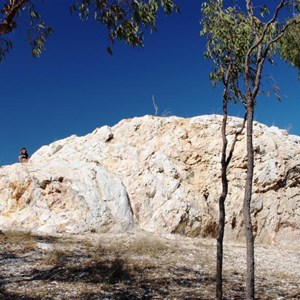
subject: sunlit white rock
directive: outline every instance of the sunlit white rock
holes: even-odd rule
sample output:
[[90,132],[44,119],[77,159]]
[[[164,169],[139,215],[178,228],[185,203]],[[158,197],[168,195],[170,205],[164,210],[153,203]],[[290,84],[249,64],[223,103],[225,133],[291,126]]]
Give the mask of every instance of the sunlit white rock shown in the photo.
[[[175,117],[164,118],[149,116],[124,120],[112,127],[104,126],[83,137],[72,136],[42,147],[32,157],[29,163],[7,166],[0,169],[0,229],[20,229],[38,231],[46,233],[63,232],[77,233],[92,232],[119,232],[134,228],[141,228],[148,231],[168,233],[178,233],[194,236],[215,236],[218,219],[218,199],[221,191],[220,156],[222,143],[220,131],[222,116],[212,115],[187,119]],[[300,150],[299,137],[287,135],[285,131],[254,122],[254,132],[255,167],[252,208],[254,229],[257,241],[268,242],[273,235],[281,243],[298,243],[300,236]],[[243,198],[246,174],[246,142],[244,133],[239,137],[228,172],[229,182],[229,193],[226,202],[226,237],[233,239],[244,239],[244,231],[242,218]],[[230,146],[236,131],[241,128],[242,118],[228,118],[228,141]]]

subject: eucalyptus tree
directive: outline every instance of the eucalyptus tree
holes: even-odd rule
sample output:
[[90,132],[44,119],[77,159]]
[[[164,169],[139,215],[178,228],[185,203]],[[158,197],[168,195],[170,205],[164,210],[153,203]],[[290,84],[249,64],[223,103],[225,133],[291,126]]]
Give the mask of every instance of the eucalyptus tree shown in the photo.
[[[292,9],[298,9],[300,4],[300,0],[283,0],[277,1],[277,5],[271,14],[267,7],[263,6],[257,14],[254,8],[253,1],[246,0],[246,5],[248,25],[252,30],[251,39],[251,44],[247,51],[244,64],[243,79],[245,87],[245,94],[247,117],[247,173],[244,198],[244,207],[243,211],[247,245],[247,268],[246,291],[246,299],[255,299],[254,254],[254,238],[252,228],[250,205],[251,204],[254,168],[253,131],[253,124],[255,103],[257,96],[261,89],[261,84],[264,65],[268,61],[272,63],[276,60],[276,55],[280,49],[280,41],[286,31],[291,30],[299,25],[299,18],[292,13]],[[265,13],[270,17],[265,20]]]
[[[78,0],[74,0],[74,2],[70,7],[70,12],[78,14],[79,18],[83,21],[91,17],[97,22],[103,25],[107,30],[107,34],[111,43],[107,48],[108,52],[112,53],[112,46],[116,40],[123,41],[131,46],[143,46],[144,31],[148,29],[152,31],[156,31],[156,21],[159,10],[162,9],[166,15],[178,11],[178,7],[173,0]],[[26,25],[26,37],[28,42],[32,49],[32,55],[36,57],[40,56],[45,47],[46,40],[52,32],[52,28],[46,25],[38,9],[44,0],[6,0],[0,7],[0,63],[13,46],[10,33],[14,31],[21,23]]]
[[[299,73],[298,76],[299,80],[300,78],[300,25],[300,20],[298,20],[298,24],[288,28],[280,41],[280,54],[282,58],[286,61],[292,66],[298,68]],[[299,19],[300,17],[298,14],[297,18]]]
[[[269,7],[265,5],[254,6],[253,1],[250,0],[232,1],[232,6],[224,8],[223,1],[217,0],[212,0],[205,3],[210,10],[206,9],[205,18],[207,20],[216,18],[216,22],[213,22],[204,32],[211,44],[215,50],[215,54],[221,55],[222,60],[217,61],[213,59],[215,66],[213,77],[223,84],[226,96],[226,81],[224,81],[224,76],[230,65],[226,59],[226,51],[230,50],[232,55],[231,59],[239,63],[242,62],[241,67],[238,72],[229,70],[228,77],[233,76],[229,83],[232,83],[231,89],[237,97],[238,96],[245,107],[247,124],[246,126],[247,150],[247,172],[244,195],[243,208],[243,219],[245,230],[247,250],[247,254],[246,299],[255,299],[254,262],[254,237],[252,229],[251,213],[250,208],[252,196],[254,165],[253,134],[253,120],[256,100],[261,88],[263,69],[267,61],[273,63],[278,56],[276,56],[287,43],[280,43],[284,38],[285,34],[294,33],[299,26],[299,19],[295,13],[300,7],[300,0],[283,0],[277,1],[271,12]],[[226,23],[229,27],[228,32],[235,31],[234,33],[225,35],[220,34],[220,27],[226,25],[217,21],[223,19],[225,15],[227,19],[233,20],[234,25],[230,22]],[[291,54],[290,50],[285,49],[281,52],[283,58],[295,64],[296,56]],[[236,30],[241,30],[243,35],[235,34]],[[214,5],[218,5],[220,9],[215,11]],[[223,152],[226,144],[223,137]],[[221,78],[216,71],[221,70]],[[217,287],[217,297],[221,297]],[[236,5],[237,1],[239,5],[243,4],[242,8]],[[211,59],[215,56],[208,55]],[[222,176],[222,182],[224,185],[224,179]],[[224,92],[223,94],[223,104],[224,102]],[[291,58],[295,58],[293,62]],[[299,45],[296,44],[299,50]]]
[[244,16],[234,7],[223,8],[222,0],[203,2],[201,10],[202,14],[201,20],[202,28],[200,34],[206,37],[206,46],[205,57],[212,60],[214,64],[213,70],[210,74],[210,78],[214,86],[221,84],[223,88],[222,99],[222,103],[223,117],[221,131],[222,139],[221,162],[221,170],[222,190],[218,200],[219,210],[219,216],[217,242],[216,281],[216,299],[223,299],[223,244],[226,214],[225,209],[225,203],[228,193],[228,185],[227,170],[233,154],[238,135],[241,134],[245,126],[246,115],[239,130],[236,132],[228,154],[227,124],[228,118],[228,101],[235,103],[239,101],[244,103],[244,99],[238,87],[240,77],[243,69],[243,63],[245,54],[245,50],[248,40],[247,36],[250,34],[239,24],[244,21]]

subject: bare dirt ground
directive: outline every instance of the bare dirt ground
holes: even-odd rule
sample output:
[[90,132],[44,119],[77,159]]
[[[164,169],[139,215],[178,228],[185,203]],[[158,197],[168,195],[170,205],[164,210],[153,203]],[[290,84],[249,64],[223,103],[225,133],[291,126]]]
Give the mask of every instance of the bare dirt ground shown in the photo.
[[[214,299],[215,285],[215,240],[210,239],[190,238],[174,235],[165,235],[161,236],[148,233],[104,234],[99,235],[95,234],[83,237],[59,236],[52,237],[46,236],[35,236],[27,233],[7,232],[0,234],[1,247],[0,252],[0,299],[126,299]],[[277,246],[256,245],[256,293],[257,299],[300,299],[300,253],[298,249],[289,249]],[[224,278],[224,299],[244,299],[245,265],[245,245],[225,241]]]

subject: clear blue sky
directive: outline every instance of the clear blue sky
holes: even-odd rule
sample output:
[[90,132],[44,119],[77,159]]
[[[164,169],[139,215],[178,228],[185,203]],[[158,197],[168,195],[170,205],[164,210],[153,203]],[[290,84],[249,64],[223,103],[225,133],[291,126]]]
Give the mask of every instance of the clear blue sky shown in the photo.
[[[201,0],[178,0],[182,14],[160,17],[157,24],[159,32],[146,34],[143,49],[133,49],[118,42],[114,48],[114,55],[110,56],[105,50],[108,43],[105,29],[98,24],[80,22],[77,16],[70,16],[67,1],[52,0],[43,2],[44,19],[54,28],[54,32],[46,44],[47,49],[39,59],[31,58],[30,47],[26,44],[24,32],[16,29],[12,37],[15,46],[0,66],[1,107],[0,132],[0,165],[16,163],[20,147],[26,146],[31,154],[44,145],[73,134],[84,135],[103,125],[113,125],[123,119],[155,113],[152,101],[153,94],[159,109],[158,115],[166,114],[189,117],[206,114],[222,114],[221,105],[220,90],[212,88],[208,75],[212,67],[211,63],[203,58],[205,40],[199,36],[200,26],[199,22]],[[300,108],[300,83],[297,79],[297,71],[282,63],[268,71],[279,83],[283,100],[279,104],[274,96],[259,98],[255,119],[265,124],[287,129],[293,134],[300,134],[299,114]],[[230,115],[243,116],[242,106],[231,107]]]

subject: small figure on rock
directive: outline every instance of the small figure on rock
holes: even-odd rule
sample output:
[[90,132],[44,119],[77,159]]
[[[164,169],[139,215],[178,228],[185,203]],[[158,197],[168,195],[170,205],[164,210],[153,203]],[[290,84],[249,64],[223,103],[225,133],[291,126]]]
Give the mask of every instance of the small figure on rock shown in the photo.
[[21,148],[19,157],[19,161],[22,163],[25,163],[29,161],[29,156],[26,148],[24,147],[22,148]]

